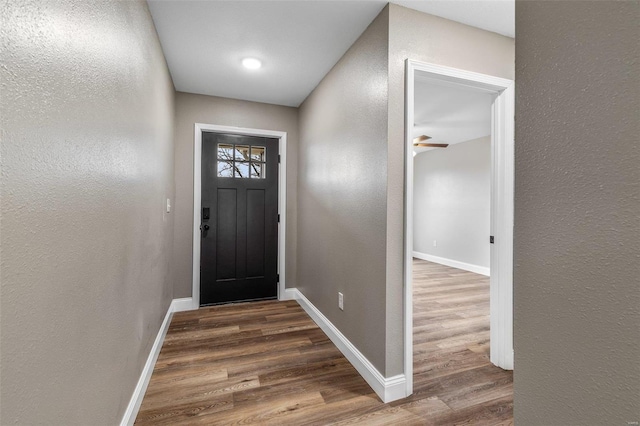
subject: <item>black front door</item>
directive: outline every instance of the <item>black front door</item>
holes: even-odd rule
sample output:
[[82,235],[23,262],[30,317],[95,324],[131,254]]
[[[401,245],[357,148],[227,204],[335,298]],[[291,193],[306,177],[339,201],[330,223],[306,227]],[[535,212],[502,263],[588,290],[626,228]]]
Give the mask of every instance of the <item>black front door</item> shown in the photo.
[[260,137],[202,132],[202,144],[201,279],[200,283],[201,305],[271,298],[277,297],[278,199],[278,139]]

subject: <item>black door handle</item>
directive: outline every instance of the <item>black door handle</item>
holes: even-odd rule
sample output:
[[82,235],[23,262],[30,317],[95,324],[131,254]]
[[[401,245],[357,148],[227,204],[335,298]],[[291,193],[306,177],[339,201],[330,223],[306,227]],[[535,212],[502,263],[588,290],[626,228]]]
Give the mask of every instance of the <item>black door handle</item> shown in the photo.
[[203,230],[208,231],[210,228],[211,227],[207,224],[204,224],[203,226]]

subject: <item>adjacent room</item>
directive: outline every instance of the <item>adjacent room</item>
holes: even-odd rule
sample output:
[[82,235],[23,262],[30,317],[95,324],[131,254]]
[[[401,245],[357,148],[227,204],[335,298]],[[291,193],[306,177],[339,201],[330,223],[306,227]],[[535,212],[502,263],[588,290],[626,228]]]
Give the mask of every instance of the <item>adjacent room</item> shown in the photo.
[[[413,315],[414,390],[426,387],[436,379],[443,383],[454,382],[444,400],[453,406],[468,408],[489,400],[512,397],[512,373],[492,365],[490,358],[490,284],[491,185],[492,165],[491,157],[492,105],[495,95],[474,88],[437,80],[416,72],[414,87],[413,170]],[[479,373],[487,377],[480,390],[474,381]]]

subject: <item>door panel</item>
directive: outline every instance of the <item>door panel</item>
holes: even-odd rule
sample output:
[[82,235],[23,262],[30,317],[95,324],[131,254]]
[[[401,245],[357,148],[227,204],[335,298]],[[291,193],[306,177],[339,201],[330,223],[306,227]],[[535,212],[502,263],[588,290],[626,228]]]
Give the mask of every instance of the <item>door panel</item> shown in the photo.
[[247,248],[247,277],[263,277],[265,273],[264,263],[265,257],[264,249],[265,243],[265,190],[250,189],[247,192]]
[[202,173],[201,291],[201,305],[268,298],[275,298],[277,294],[277,241],[278,217],[277,213],[278,139],[203,132]]
[[217,236],[216,245],[217,250],[216,263],[217,261],[216,276],[217,279],[230,279],[236,277],[236,257],[237,249],[236,245],[237,223],[237,190],[233,189],[218,189],[217,194],[217,219],[216,224]]

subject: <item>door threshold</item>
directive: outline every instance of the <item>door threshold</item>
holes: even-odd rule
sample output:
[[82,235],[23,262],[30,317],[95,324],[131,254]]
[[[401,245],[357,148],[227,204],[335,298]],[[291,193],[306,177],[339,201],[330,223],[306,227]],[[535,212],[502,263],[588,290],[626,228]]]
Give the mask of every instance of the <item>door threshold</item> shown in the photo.
[[226,302],[219,302],[207,304],[202,304],[198,307],[202,308],[215,306],[230,305],[231,305],[254,302],[274,300],[277,300],[277,296],[273,296],[273,297],[262,298],[250,299],[246,299],[234,301]]

